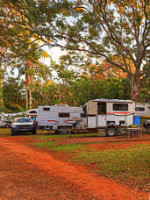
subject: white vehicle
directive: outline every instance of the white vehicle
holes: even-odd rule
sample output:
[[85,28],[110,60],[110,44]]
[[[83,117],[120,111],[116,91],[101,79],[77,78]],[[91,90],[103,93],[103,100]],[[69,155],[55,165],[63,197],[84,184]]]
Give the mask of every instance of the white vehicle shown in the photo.
[[32,120],[31,118],[27,117],[17,117],[17,119],[16,117],[12,123],[11,128],[11,135],[13,136],[17,133],[27,132],[31,132],[34,136],[36,133],[36,129],[35,124]]
[[83,108],[81,107],[71,107],[67,105],[61,104],[56,104],[58,105],[48,106],[39,106],[38,109],[38,115],[37,119],[38,123],[38,128],[41,129],[47,129],[56,130],[72,128],[77,121],[83,121],[84,124],[86,124],[86,117],[83,111]]
[[150,104],[135,103],[135,112],[134,116],[145,117],[150,117]]
[[0,121],[0,128],[6,128],[7,127],[7,123],[4,121]]
[[117,132],[117,127],[120,126],[128,127],[134,123],[134,112],[135,106],[133,101],[129,100],[108,99],[107,99],[97,99],[89,101],[87,104],[84,105],[84,108],[83,108],[86,113],[87,117],[87,128],[90,129],[96,129],[105,128],[106,134],[109,136],[115,136]]

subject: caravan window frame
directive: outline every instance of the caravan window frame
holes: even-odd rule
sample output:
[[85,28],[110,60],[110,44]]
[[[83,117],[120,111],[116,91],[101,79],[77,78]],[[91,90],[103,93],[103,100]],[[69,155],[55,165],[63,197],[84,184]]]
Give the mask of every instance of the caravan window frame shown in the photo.
[[60,112],[62,113],[58,113],[59,117],[62,118],[69,118],[70,117],[70,113]]
[[86,114],[84,113],[80,113],[80,117],[82,118],[86,118]]
[[106,114],[107,112],[107,106],[106,102],[98,102],[97,105],[97,110],[98,114]]
[[145,107],[141,107],[137,106],[139,107],[135,107],[135,111],[141,112],[145,112]]
[[43,107],[43,111],[45,112],[50,111],[50,107]]
[[[113,111],[128,111],[129,109],[129,105],[126,103],[113,103]],[[126,108],[124,107],[127,106]]]

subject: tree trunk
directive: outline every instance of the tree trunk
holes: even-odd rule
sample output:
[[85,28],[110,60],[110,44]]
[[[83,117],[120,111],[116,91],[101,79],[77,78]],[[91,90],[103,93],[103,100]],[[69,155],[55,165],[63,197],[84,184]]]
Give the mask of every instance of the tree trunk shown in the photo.
[[134,79],[133,77],[131,81],[130,79],[131,91],[131,99],[135,102],[139,102],[140,97],[141,85],[141,79],[139,77],[135,76]]
[[29,103],[27,102],[29,102],[28,97],[28,87],[26,85],[26,109],[30,108],[29,107]]
[[29,109],[33,108],[32,107],[32,90],[33,89],[29,88]]
[[3,80],[3,72],[2,74],[1,62],[0,65],[0,104],[2,108],[3,102],[3,96],[2,92]]

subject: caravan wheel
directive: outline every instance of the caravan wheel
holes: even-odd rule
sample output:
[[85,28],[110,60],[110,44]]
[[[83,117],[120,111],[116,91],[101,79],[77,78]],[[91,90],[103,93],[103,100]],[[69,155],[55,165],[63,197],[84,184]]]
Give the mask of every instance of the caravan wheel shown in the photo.
[[112,127],[108,127],[106,130],[106,135],[111,137],[115,136],[117,132],[116,128]]

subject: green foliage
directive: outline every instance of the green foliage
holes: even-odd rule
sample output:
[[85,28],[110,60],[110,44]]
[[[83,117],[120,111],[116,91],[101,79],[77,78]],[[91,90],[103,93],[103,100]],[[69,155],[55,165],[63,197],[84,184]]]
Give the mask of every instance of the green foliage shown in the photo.
[[20,80],[10,77],[5,81],[4,80],[3,87],[3,99],[5,107],[7,112],[19,112],[24,111],[25,107],[25,101],[24,86],[24,80],[23,82]]
[[[0,51],[3,61],[11,62],[15,66],[20,68],[20,73],[26,73],[33,74],[36,72],[32,69],[26,69],[26,61],[30,61],[34,65],[39,66],[39,70],[36,77],[39,81],[37,86],[37,81],[32,87],[34,91],[33,98],[35,108],[39,104],[67,103],[70,105],[82,105],[90,99],[103,97],[108,98],[136,98],[138,99],[142,83],[142,88],[141,101],[149,101],[149,93],[147,88],[148,80],[149,68],[143,66],[147,64],[149,59],[149,35],[150,25],[149,6],[148,1],[137,0],[137,4],[135,1],[112,1],[110,6],[109,1],[73,0],[58,1],[42,0],[16,0],[1,0],[0,3],[0,25],[1,35],[0,46],[6,51]],[[51,75],[50,69],[47,70],[45,66],[40,65],[39,59],[43,50],[37,50],[47,44],[50,48],[58,46],[69,51],[69,55],[60,60],[60,65],[52,64],[51,68],[57,71],[58,77],[57,84],[49,87],[46,86],[47,80]],[[109,68],[115,68],[120,69],[128,74],[129,81],[123,80],[117,78],[98,81],[93,77],[81,77],[80,69],[82,72],[84,66],[87,70],[93,60],[100,65],[105,60],[110,64]],[[79,70],[76,74],[82,78],[75,78],[75,71],[69,69],[70,66],[74,67],[77,66]],[[90,74],[94,76],[94,69]],[[130,83],[131,90],[128,88]],[[79,52],[80,56],[75,53]]]

